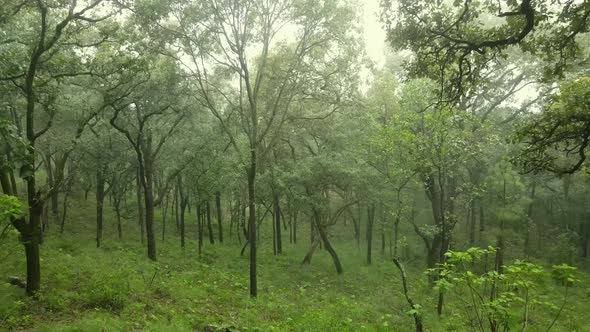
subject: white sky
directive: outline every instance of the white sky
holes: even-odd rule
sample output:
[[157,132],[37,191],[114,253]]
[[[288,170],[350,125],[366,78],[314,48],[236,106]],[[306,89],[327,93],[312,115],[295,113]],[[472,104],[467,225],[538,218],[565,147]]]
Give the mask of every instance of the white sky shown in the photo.
[[359,5],[363,7],[363,13],[361,18],[361,22],[363,25],[366,48],[367,55],[373,60],[380,69],[383,66],[385,61],[385,54],[386,44],[385,40],[386,36],[385,32],[379,20],[380,7],[379,6],[379,0],[359,0]]

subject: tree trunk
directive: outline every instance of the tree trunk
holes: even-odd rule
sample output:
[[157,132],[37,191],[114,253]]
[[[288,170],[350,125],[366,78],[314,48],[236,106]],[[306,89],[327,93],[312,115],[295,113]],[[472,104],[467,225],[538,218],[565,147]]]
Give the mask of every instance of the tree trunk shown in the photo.
[[387,223],[386,214],[386,210],[383,206],[383,219],[381,225],[381,255],[384,256],[385,256],[386,247],[385,232],[385,226]]
[[65,191],[63,200],[63,204],[62,208],[63,212],[62,213],[62,218],[60,228],[60,233],[62,233],[63,234],[65,226],[66,217],[67,213],[68,200],[70,193],[69,194],[70,188],[70,186],[68,182],[64,187],[64,191]]
[[367,207],[367,217],[368,215],[367,222],[366,236],[367,244],[367,264],[371,266],[372,260],[372,241],[373,229],[375,210],[375,205],[374,203]]
[[470,202],[469,207],[469,244],[472,248],[475,244],[476,222],[476,202],[474,197]]
[[201,208],[201,204],[200,202],[197,206],[196,215],[197,215],[198,241],[198,253],[200,256],[202,252],[203,242],[203,237],[204,239],[203,232],[203,218]]
[[320,241],[318,239],[311,244],[310,248],[306,254],[302,262],[302,265],[308,265],[312,262],[311,261],[313,254],[318,246]]
[[206,202],[206,213],[207,223],[208,233],[210,244],[214,244],[214,237],[212,225],[211,214],[210,203],[208,199]]
[[279,198],[277,193],[274,194],[275,221],[276,224],[274,228],[275,228],[276,240],[276,254],[281,256],[282,252],[282,246],[281,225],[281,216],[280,203]]
[[298,211],[296,208],[293,213],[292,228],[293,226],[293,243],[296,244],[297,242],[297,227],[298,215]]
[[177,235],[180,229],[179,209],[179,186],[176,186],[175,191],[174,202],[173,202],[175,214],[176,227]]
[[485,219],[484,206],[483,199],[481,198],[479,198],[479,218],[480,226],[479,231],[481,232],[485,231]]
[[54,216],[58,216],[58,190],[53,187],[57,185],[56,183],[51,160],[51,154],[46,152],[45,161],[47,174],[48,188],[53,189],[50,197],[51,201],[51,211]]
[[[256,148],[251,148],[251,163],[248,172],[248,189],[249,211],[248,229],[249,233],[248,240],[250,248],[250,271],[249,275],[250,279],[250,293],[251,297],[257,297],[257,248],[256,235],[257,231],[256,218],[255,190],[256,168]],[[256,140],[258,137],[254,136]]]
[[535,195],[536,187],[536,182],[533,180],[531,187],[530,197],[531,201],[528,207],[527,214],[525,235],[524,248],[525,255],[527,258],[530,254],[530,231],[533,224],[534,226],[533,215],[533,211]]
[[105,180],[103,172],[99,164],[96,176],[96,247],[100,248],[102,240],[103,230],[103,210],[105,190]]
[[412,315],[414,319],[415,324],[416,332],[422,332],[423,330],[422,318],[419,312],[416,311],[420,308],[415,305],[413,301],[409,295],[407,284],[407,279],[404,267],[403,266],[398,259],[394,257],[393,261],[400,271],[404,293],[406,300],[410,306],[411,309],[414,310]]
[[216,209],[216,217],[218,224],[219,243],[223,243],[223,230],[222,221],[221,200],[221,194],[218,190],[215,195]]
[[276,216],[273,210],[272,217],[272,235],[273,251],[273,255],[277,256],[276,238],[276,225],[275,220]]
[[169,197],[170,196],[166,195],[165,202],[164,206],[162,210],[162,241],[166,240],[165,239],[166,229],[166,220],[169,204]]
[[121,212],[120,206],[121,204],[121,198],[119,197],[117,198],[115,198],[115,200],[114,204],[117,222],[117,228],[118,238],[121,239],[122,239],[122,231]]
[[181,200],[180,205],[180,226],[181,244],[181,248],[185,249],[185,216],[188,200],[182,193],[180,196]]
[[[185,249],[185,222],[184,213],[188,200],[185,196],[182,185],[182,180],[179,176],[177,179],[177,184],[175,194],[175,204],[176,208],[175,208],[177,228],[181,229],[180,230],[181,244],[181,248]],[[179,217],[179,207],[182,211]]]
[[[153,174],[152,163],[148,156],[145,156],[145,162],[144,179],[144,189],[146,217],[147,248],[148,256],[153,261],[157,260],[156,251],[156,247],[154,227],[154,214],[155,210],[154,206],[153,187]],[[148,139],[148,147],[147,151],[151,151],[150,144],[151,146],[151,140]]]
[[321,225],[319,213],[314,209],[314,213],[316,214],[316,218],[315,218],[317,230],[326,250],[328,251],[332,258],[338,275],[343,273],[343,269],[340,261],[338,256],[336,252],[329,241],[328,236],[326,232]]
[[140,228],[140,234],[141,244],[144,244],[145,235],[144,232],[144,214],[142,194],[142,185],[140,181],[140,173],[138,168],[136,179],[136,184],[137,192],[136,192],[138,211],[138,221]]

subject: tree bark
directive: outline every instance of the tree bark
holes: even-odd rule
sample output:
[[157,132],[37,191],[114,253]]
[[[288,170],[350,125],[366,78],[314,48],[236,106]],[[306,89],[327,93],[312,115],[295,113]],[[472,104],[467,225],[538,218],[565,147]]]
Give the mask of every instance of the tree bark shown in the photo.
[[96,174],[96,247],[100,248],[102,240],[103,230],[103,210],[105,191],[105,180],[103,171],[102,166],[99,165]]
[[[251,150],[251,163],[248,172],[248,189],[249,211],[248,229],[249,233],[248,240],[250,248],[250,271],[249,275],[250,279],[250,297],[257,297],[257,242],[256,235],[257,231],[256,218],[255,190],[256,170],[257,162],[256,149],[254,146]],[[254,135],[254,139],[256,140],[258,136]],[[258,119],[254,120],[258,122]]]
[[218,190],[215,195],[216,207],[216,216],[218,224],[219,242],[223,244],[223,231],[222,220],[221,199],[221,194]]
[[198,254],[201,255],[202,251],[203,244],[203,240],[204,236],[203,235],[203,218],[201,208],[201,203],[200,202],[197,206],[196,214],[197,216],[197,225],[198,231],[197,229],[198,235]]
[[144,232],[144,214],[142,194],[142,185],[140,181],[140,175],[139,170],[138,168],[136,179],[136,190],[137,188],[136,195],[137,199],[138,215],[138,223],[140,227],[140,234],[141,244],[144,244],[145,235]]
[[212,225],[211,214],[210,202],[208,199],[206,202],[206,217],[207,221],[208,235],[210,243],[210,244],[214,244],[214,237]]
[[314,209],[314,213],[316,214],[316,218],[315,218],[317,230],[326,250],[328,251],[331,256],[337,272],[339,274],[343,274],[343,268],[340,261],[338,256],[335,250],[332,246],[329,240],[326,232],[323,228],[321,224],[319,213]]
[[282,252],[282,246],[281,225],[281,216],[280,203],[278,193],[274,193],[274,197],[275,219],[275,223],[276,246],[276,254],[281,256]]
[[371,266],[372,260],[372,241],[373,229],[375,210],[375,205],[374,203],[367,207],[367,227],[366,231],[367,249],[367,264]]

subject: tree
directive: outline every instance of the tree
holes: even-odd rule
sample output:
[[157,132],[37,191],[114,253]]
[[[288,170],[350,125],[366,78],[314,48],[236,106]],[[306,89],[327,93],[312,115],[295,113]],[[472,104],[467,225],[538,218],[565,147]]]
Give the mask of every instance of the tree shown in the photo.
[[[338,51],[349,56],[354,48],[347,23],[352,22],[354,14],[351,8],[341,5],[336,1],[328,1],[321,3],[306,1],[302,3],[286,0],[282,1],[248,0],[244,1],[214,1],[196,4],[183,3],[169,8],[169,16],[174,20],[168,24],[159,24],[163,33],[178,38],[177,49],[188,55],[191,63],[185,69],[193,76],[197,102],[209,109],[219,121],[242,165],[248,182],[248,241],[250,248],[250,296],[257,297],[256,260],[256,177],[259,173],[258,162],[268,156],[276,142],[288,116],[294,98],[306,85],[326,81],[315,74],[329,68],[336,73],[349,68]],[[293,25],[292,39],[279,40],[279,31],[288,24]],[[233,88],[228,88],[227,81],[232,82]],[[212,77],[212,73],[220,74]]]
[[[183,118],[182,112],[176,109],[171,98],[175,97],[175,68],[169,61],[164,61],[153,63],[155,70],[161,70],[162,76],[147,81],[142,90],[128,99],[121,106],[115,106],[110,121],[111,125],[125,136],[136,153],[139,179],[144,197],[148,255],[149,259],[156,260],[156,246],[154,228],[154,207],[160,203],[163,193],[159,193],[158,197],[154,198],[154,177],[157,158],[166,141],[178,127]],[[126,114],[126,119],[120,119],[120,115],[123,110]],[[161,95],[156,95],[153,91],[160,91]],[[120,122],[126,120],[126,125]],[[155,89],[156,84],[160,89]]]
[[440,82],[441,97],[456,103],[466,90],[479,85],[493,63],[506,56],[507,51],[516,46],[547,61],[545,76],[560,75],[579,59],[581,35],[587,32],[590,15],[590,4],[586,1],[580,2],[571,0],[565,1],[538,2],[530,0],[508,1],[498,1],[488,0],[478,2],[467,0],[460,5],[458,0],[453,3],[446,1],[419,1],[405,0],[397,2],[387,0],[382,3],[383,13],[382,17],[388,33],[388,39],[395,49],[410,49],[416,55],[409,68],[413,77],[428,77]]
[[561,85],[559,93],[551,97],[542,112],[529,115],[525,122],[518,130],[516,134],[516,140],[524,144],[523,150],[515,160],[526,173],[543,171],[547,171],[558,174],[571,174],[583,170],[587,166],[586,157],[590,143],[590,77],[584,76],[565,82]]
[[[36,141],[51,128],[54,113],[50,105],[56,96],[51,93],[52,83],[59,80],[77,76],[90,74],[89,70],[72,65],[63,59],[75,55],[74,51],[95,47],[108,39],[108,30],[103,29],[102,37],[92,37],[99,35],[97,26],[117,12],[115,8],[104,8],[107,1],[96,0],[79,6],[76,0],[68,4],[60,3],[55,6],[50,6],[43,0],[33,2],[11,2],[2,12],[2,30],[14,31],[13,37],[0,42],[8,45],[0,58],[15,58],[0,73],[0,81],[13,83],[20,90],[26,106],[24,114],[25,126],[23,134],[27,142],[26,164],[21,167],[21,177],[25,179],[27,190],[27,203],[29,210],[28,221],[19,218],[13,220],[13,224],[22,236],[27,262],[27,278],[26,289],[28,295],[35,295],[40,287],[40,261],[39,246],[41,239],[41,215],[47,194],[38,190],[35,176],[36,162]],[[47,115],[43,126],[34,125],[38,119],[37,106],[42,106]],[[21,34],[15,32],[24,27],[30,27],[33,33]],[[23,22],[11,26],[15,21]],[[48,191],[56,190],[55,186]]]

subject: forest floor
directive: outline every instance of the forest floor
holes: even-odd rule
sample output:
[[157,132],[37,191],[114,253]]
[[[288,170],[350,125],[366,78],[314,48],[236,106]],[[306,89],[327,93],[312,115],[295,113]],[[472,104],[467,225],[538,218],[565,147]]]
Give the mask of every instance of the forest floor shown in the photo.
[[[63,331],[247,331],[410,331],[414,329],[412,319],[407,313],[409,308],[403,295],[399,274],[388,255],[382,255],[376,243],[373,265],[367,266],[364,248],[360,249],[353,239],[334,236],[334,244],[346,272],[337,276],[329,254],[323,249],[315,253],[311,265],[302,266],[301,262],[309,244],[309,234],[302,229],[298,244],[289,244],[287,233],[282,256],[273,256],[271,238],[262,236],[258,259],[259,297],[255,300],[248,297],[248,258],[240,256],[240,247],[234,234],[230,241],[227,233],[225,243],[211,245],[206,240],[202,256],[198,255],[194,232],[189,232],[186,247],[183,251],[172,224],[165,240],[158,239],[158,262],[149,262],[135,226],[127,225],[123,240],[117,240],[112,221],[107,219],[103,245],[97,250],[93,236],[93,213],[90,205],[74,212],[64,234],[59,234],[55,226],[50,229],[42,246],[42,289],[38,300],[27,298],[22,290],[5,282],[8,276],[24,277],[25,270],[22,247],[15,237],[0,242],[0,330]],[[459,300],[449,296],[442,320],[435,317],[436,292],[429,287],[423,273],[423,261],[407,262],[411,296],[423,307],[425,331],[466,331]],[[568,303],[552,331],[590,331],[590,322],[587,315],[590,305],[590,290],[587,276],[583,276],[583,281],[571,290]],[[531,312],[528,331],[545,331],[553,316],[550,309]],[[558,287],[550,282],[539,293],[559,297]],[[194,228],[193,218],[189,217],[188,227]]]

